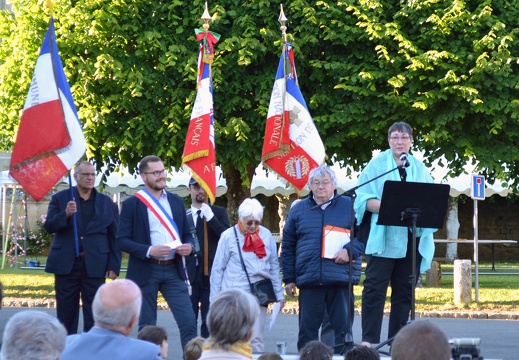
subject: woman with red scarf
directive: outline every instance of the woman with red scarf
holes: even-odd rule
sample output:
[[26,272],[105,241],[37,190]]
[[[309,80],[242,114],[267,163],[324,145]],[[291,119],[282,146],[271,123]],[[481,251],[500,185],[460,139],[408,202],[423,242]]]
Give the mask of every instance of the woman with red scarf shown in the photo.
[[[250,293],[250,286],[240,258],[240,251],[251,283],[267,278],[271,280],[278,301],[282,309],[285,303],[284,292],[281,282],[279,265],[276,244],[271,232],[266,228],[260,225],[263,217],[263,208],[257,199],[248,198],[243,201],[238,210],[239,219],[236,225],[222,233],[215,256],[210,281],[211,285],[210,294],[210,300],[214,299],[220,292],[230,288],[240,288]],[[264,352],[263,335],[265,325],[267,308],[260,305],[260,315],[256,323],[251,341],[251,346],[254,353],[260,353]]]

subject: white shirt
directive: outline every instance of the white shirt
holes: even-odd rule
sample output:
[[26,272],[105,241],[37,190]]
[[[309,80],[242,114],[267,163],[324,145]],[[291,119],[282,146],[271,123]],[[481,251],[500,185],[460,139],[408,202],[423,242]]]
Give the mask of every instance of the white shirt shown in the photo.
[[[154,213],[148,208],[147,211],[150,228],[150,237],[152,246],[160,245],[164,245],[173,241],[173,240],[170,234]],[[173,218],[170,204],[167,197],[167,193],[163,190],[162,194],[159,199],[160,204],[168,215]],[[175,251],[173,249],[168,256],[164,258],[160,258],[160,260],[166,260],[174,258]],[[150,257],[149,255],[151,248],[151,246],[148,250],[147,256]]]

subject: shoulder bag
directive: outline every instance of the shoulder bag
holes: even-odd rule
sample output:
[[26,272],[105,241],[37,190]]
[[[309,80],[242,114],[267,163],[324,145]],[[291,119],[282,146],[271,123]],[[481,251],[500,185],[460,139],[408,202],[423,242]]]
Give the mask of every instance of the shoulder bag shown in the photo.
[[247,270],[245,266],[239,242],[236,229],[237,228],[233,227],[235,233],[236,241],[241,262],[243,268],[247,277],[250,286],[251,294],[255,296],[258,300],[260,305],[267,307],[271,303],[278,302],[273,287],[272,281],[267,278],[254,283],[251,283]]

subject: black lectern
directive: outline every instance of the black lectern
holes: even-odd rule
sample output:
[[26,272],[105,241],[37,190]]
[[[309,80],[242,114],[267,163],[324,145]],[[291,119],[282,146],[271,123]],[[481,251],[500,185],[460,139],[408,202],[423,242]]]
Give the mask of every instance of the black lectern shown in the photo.
[[442,229],[447,209],[450,186],[445,184],[393,181],[385,181],[384,186],[377,224],[383,225],[394,226],[412,227],[412,238],[413,244],[411,285],[412,289],[411,321],[415,320],[415,289],[417,277],[416,264],[416,227]]

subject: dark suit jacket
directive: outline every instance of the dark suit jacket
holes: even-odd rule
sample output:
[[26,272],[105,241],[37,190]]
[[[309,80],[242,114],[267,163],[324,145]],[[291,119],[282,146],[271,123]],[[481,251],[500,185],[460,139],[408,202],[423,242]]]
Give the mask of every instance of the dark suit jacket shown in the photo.
[[[117,236],[117,243],[120,250],[126,252],[130,255],[129,260],[126,278],[132,280],[142,287],[146,284],[151,273],[151,263],[146,255],[151,244],[150,231],[147,208],[145,204],[136,197],[132,196],[123,202],[120,217]],[[173,217],[176,224],[183,243],[192,243],[183,201],[178,195],[167,193],[168,200],[170,204]],[[177,254],[175,255],[177,267],[182,278],[185,278],[182,263],[182,257]]]
[[144,360],[162,360],[160,353],[160,347],[153,343],[146,341],[133,338],[114,331],[95,326],[90,331],[75,335],[68,335],[65,348],[61,356],[61,360],[114,360],[121,359]]
[[[107,270],[111,270],[118,274],[121,266],[121,253],[117,248],[115,244],[118,220],[118,207],[109,197],[100,193],[93,189],[96,193],[95,200],[95,214],[85,228],[82,223],[81,210],[79,203],[79,194],[75,186],[73,190],[77,205],[76,221],[79,241],[82,241],[87,273],[89,277],[104,278]],[[65,213],[67,204],[70,200],[69,189],[58,192],[52,196],[48,209],[47,217],[44,226],[47,232],[54,233],[54,237],[47,260],[45,271],[60,275],[66,275],[70,273],[73,267],[75,259],[75,246],[72,217],[67,218]]]
[[[208,254],[209,274],[214,260],[214,259],[220,236],[224,231],[230,227],[229,217],[225,208],[218,206],[210,205],[214,215],[209,222],[207,220],[208,240]],[[203,226],[198,226],[196,231],[200,247],[200,251],[196,255],[198,259],[199,266],[203,267],[204,251],[205,253],[204,242],[204,230]],[[196,260],[194,257],[186,258],[186,264],[191,282],[192,282],[196,273]]]

